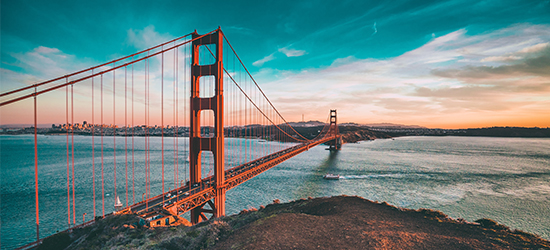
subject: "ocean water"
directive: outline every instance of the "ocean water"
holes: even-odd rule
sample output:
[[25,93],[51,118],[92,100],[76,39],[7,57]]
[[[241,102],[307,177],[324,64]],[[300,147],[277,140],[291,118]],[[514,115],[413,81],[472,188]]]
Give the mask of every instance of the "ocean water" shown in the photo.
[[[228,192],[226,208],[228,214],[234,214],[241,210],[268,204],[277,198],[284,202],[312,196],[355,195],[408,208],[427,208],[439,210],[454,218],[462,218],[471,221],[481,218],[490,218],[511,227],[540,235],[550,240],[550,155],[550,139],[466,137],[399,137],[344,145],[340,152],[330,152],[321,145],[288,160]],[[93,167],[91,153],[91,141],[89,136],[75,136],[75,214],[72,214],[72,203],[67,205],[67,161],[65,136],[39,136],[39,183],[40,231],[41,237],[67,229],[69,219],[81,224],[83,213],[87,221],[93,217]],[[0,243],[2,249],[12,249],[36,239],[34,189],[34,166],[33,135],[0,136],[0,223]],[[131,181],[131,150],[128,154],[129,192],[126,200],[126,155],[124,150],[125,140],[131,145],[131,138],[116,137],[117,193],[123,204],[141,201],[144,190],[144,138],[134,137],[134,193]],[[113,138],[104,137],[104,204],[101,192],[101,152],[100,137],[95,137],[95,151],[96,215],[112,212],[114,203]],[[165,138],[165,189],[174,188],[174,183],[186,178],[188,138],[177,138],[178,150],[173,149],[173,138]],[[158,194],[161,190],[161,138],[151,138],[151,191]],[[252,141],[253,146],[269,148],[286,147],[283,143]],[[228,149],[225,162],[233,165],[243,161]],[[340,174],[340,180],[325,180],[321,177],[327,173]],[[226,145],[244,145],[244,139],[226,139]],[[178,179],[174,180],[174,157],[178,163]],[[205,167],[202,175],[206,175],[212,170]],[[71,214],[68,218],[68,206]],[[72,169],[72,158],[69,165]]]

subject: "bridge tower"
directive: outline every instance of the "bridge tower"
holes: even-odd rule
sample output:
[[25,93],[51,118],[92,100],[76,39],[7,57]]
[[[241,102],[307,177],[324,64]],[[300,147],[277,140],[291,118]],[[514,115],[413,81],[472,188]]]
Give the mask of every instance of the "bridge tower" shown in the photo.
[[335,110],[330,110],[330,124],[329,133],[331,133],[336,136],[338,136],[337,138],[329,142],[329,150],[333,151],[340,150],[341,148],[342,141],[340,135],[339,137],[339,132],[337,124],[337,111]]
[[[224,101],[223,96],[223,33],[219,27],[216,31],[192,42],[191,80],[190,117],[190,144],[189,148],[190,174],[190,185],[201,184],[201,155],[203,151],[208,151],[212,152],[214,160],[214,170],[215,190],[214,203],[207,201],[200,206],[191,211],[191,223],[195,224],[207,219],[204,213],[212,213],[214,217],[220,217],[225,215],[225,195],[226,191],[225,187],[224,164],[224,144],[223,105]],[[213,137],[202,137],[200,131],[201,126],[200,121],[201,111],[212,110],[214,115],[214,133]],[[206,45],[215,45],[215,63],[208,65],[199,65],[199,48]],[[214,76],[214,96],[210,97],[200,97],[200,78],[204,76]],[[195,31],[192,35],[193,39],[201,36]],[[208,203],[211,209],[203,208]]]

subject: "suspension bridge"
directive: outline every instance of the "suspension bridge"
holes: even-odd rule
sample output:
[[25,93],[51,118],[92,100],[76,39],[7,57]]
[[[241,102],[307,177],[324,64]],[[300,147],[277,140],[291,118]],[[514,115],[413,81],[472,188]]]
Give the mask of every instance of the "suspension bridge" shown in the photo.
[[[24,247],[34,247],[42,241],[41,235],[50,235],[64,223],[67,230],[92,224],[96,218],[109,215],[115,205],[116,213],[133,213],[139,215],[152,227],[169,225],[182,220],[192,224],[225,215],[226,192],[231,189],[286,160],[320,144],[327,144],[330,150],[340,150],[341,140],[338,130],[336,110],[330,110],[325,127],[313,138],[298,133],[278,111],[249,72],[220,28],[201,35],[195,32],[121,58],[76,72],[0,94],[0,105],[5,119],[22,113],[31,114],[34,125],[34,161],[23,163],[34,167],[34,194],[36,240]],[[45,133],[53,134],[63,140],[63,147],[56,148],[58,156],[46,163],[40,157],[46,141],[40,136]],[[43,187],[57,185],[67,190],[55,205],[45,205]],[[53,177],[41,176],[43,169],[55,165],[59,171]],[[42,133],[37,124],[63,122]],[[47,213],[46,219],[41,218],[41,213]],[[82,224],[78,218],[82,213]]]

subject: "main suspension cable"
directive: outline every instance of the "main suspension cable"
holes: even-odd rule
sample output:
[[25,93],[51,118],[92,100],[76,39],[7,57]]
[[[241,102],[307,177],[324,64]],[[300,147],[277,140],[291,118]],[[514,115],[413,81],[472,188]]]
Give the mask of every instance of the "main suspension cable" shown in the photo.
[[274,110],[290,128],[305,140],[309,140],[308,139],[304,137],[291,127],[289,123],[284,118],[271,102],[267,97],[263,91],[255,80],[252,75],[248,70],[238,55],[233,47],[229,41],[222,32],[222,34],[225,40],[232,50],[236,57],[239,61],[258,89]]

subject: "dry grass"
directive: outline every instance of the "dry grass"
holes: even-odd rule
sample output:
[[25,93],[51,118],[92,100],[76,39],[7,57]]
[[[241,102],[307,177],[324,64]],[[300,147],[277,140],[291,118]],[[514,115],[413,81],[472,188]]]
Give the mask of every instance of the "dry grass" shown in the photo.
[[330,198],[310,198],[282,204],[278,199],[264,207],[244,210],[238,215],[229,216],[198,224],[192,227],[180,226],[160,228],[147,228],[140,225],[138,217],[131,215],[112,216],[98,221],[92,226],[53,236],[45,240],[39,249],[313,249],[445,249],[550,249],[550,242],[528,233],[511,229],[490,219],[480,219],[474,223],[459,219],[453,219],[439,211],[424,209],[415,210],[399,208],[385,203],[374,202],[358,197],[339,196]]

